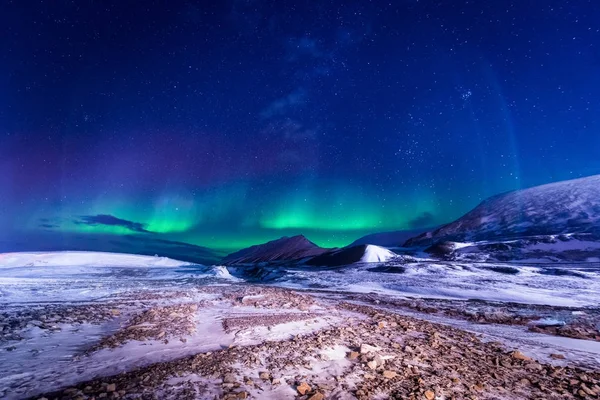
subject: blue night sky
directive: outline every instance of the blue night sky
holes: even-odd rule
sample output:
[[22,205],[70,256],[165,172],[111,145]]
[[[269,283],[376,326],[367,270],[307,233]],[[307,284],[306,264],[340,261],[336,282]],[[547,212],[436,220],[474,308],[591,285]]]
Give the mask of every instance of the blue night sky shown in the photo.
[[300,232],[322,246],[340,246],[370,232],[431,227],[455,219],[492,194],[543,183],[600,173],[600,8],[595,0],[488,0],[314,1],[87,1],[44,1],[3,1],[0,28],[0,250],[36,249],[49,238],[65,248],[82,239],[110,242],[124,236],[141,240],[161,240],[229,250]]

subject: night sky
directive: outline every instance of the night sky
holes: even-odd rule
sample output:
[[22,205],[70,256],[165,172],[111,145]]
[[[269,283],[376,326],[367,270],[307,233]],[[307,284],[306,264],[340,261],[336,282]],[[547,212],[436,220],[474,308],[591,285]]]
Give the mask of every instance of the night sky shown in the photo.
[[0,234],[4,251],[20,238],[34,249],[39,238],[108,237],[131,236],[188,243],[227,251],[300,232],[321,246],[342,246],[369,232],[431,227],[455,219],[491,195],[528,186],[600,173],[600,6],[596,0],[535,0],[263,1],[124,1],[96,0],[54,1],[4,0],[0,12]]

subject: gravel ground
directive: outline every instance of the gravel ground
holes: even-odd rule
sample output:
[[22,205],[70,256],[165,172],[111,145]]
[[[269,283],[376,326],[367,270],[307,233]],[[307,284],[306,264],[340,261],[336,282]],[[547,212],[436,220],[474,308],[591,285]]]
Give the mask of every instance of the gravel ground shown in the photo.
[[[243,345],[234,342],[228,347],[153,364],[112,376],[104,376],[33,398],[60,399],[242,399],[246,398],[357,399],[391,398],[399,399],[592,399],[600,396],[600,370],[540,362],[517,350],[506,348],[502,343],[483,340],[475,334],[453,327],[392,312],[395,307],[433,313],[476,321],[483,315],[484,323],[525,325],[550,313],[567,313],[575,310],[541,308],[538,314],[502,304],[503,314],[491,304],[480,304],[474,314],[464,313],[465,304],[420,300],[408,304],[370,295],[325,295],[261,286],[230,285],[200,288],[200,292],[213,296],[213,300],[193,302],[187,294],[177,304],[177,296],[167,296],[172,304],[144,306],[121,316],[121,328],[100,339],[91,352],[104,348],[116,348],[130,342],[184,340],[194,333],[194,327],[202,323],[203,311],[217,304],[225,310],[221,322],[223,331],[243,335],[246,331],[266,332],[260,343]],[[326,324],[318,324],[324,316],[336,316]],[[558,351],[552,357],[561,360],[565,356]],[[125,304],[131,308],[131,297]]]

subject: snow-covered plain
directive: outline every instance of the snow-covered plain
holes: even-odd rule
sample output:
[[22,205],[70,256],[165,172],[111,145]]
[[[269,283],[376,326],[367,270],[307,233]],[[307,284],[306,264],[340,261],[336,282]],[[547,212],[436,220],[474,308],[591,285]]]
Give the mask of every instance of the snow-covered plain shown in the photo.
[[203,284],[216,281],[235,281],[224,266],[206,266],[160,257],[98,252],[36,252],[34,253],[0,253],[0,304],[5,303],[51,301],[85,301],[103,298],[115,294],[137,289],[148,290],[166,288],[174,288],[192,283]]
[[581,265],[570,267],[565,265],[539,264],[535,266],[512,264],[426,261],[420,262],[404,262],[392,260],[385,263],[375,263],[356,264],[339,268],[318,270],[306,268],[291,268],[274,280],[273,284],[300,289],[304,288],[334,290],[367,293],[371,292],[404,297],[471,299],[532,304],[544,304],[556,306],[597,306],[600,302],[600,267],[588,268]]

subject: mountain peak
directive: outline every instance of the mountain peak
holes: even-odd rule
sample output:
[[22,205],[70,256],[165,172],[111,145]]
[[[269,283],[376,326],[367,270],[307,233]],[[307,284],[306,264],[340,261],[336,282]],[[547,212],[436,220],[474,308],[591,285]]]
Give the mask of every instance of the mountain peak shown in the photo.
[[233,253],[227,256],[223,259],[223,263],[228,264],[250,264],[254,263],[296,260],[321,254],[328,250],[320,247],[306,238],[304,235],[296,235],[290,237],[286,236],[261,244],[252,246]]
[[290,242],[297,243],[303,243],[318,247],[318,245],[317,245],[311,241],[302,234],[297,234],[299,235],[291,236],[292,237],[285,236],[280,239],[286,239]]

